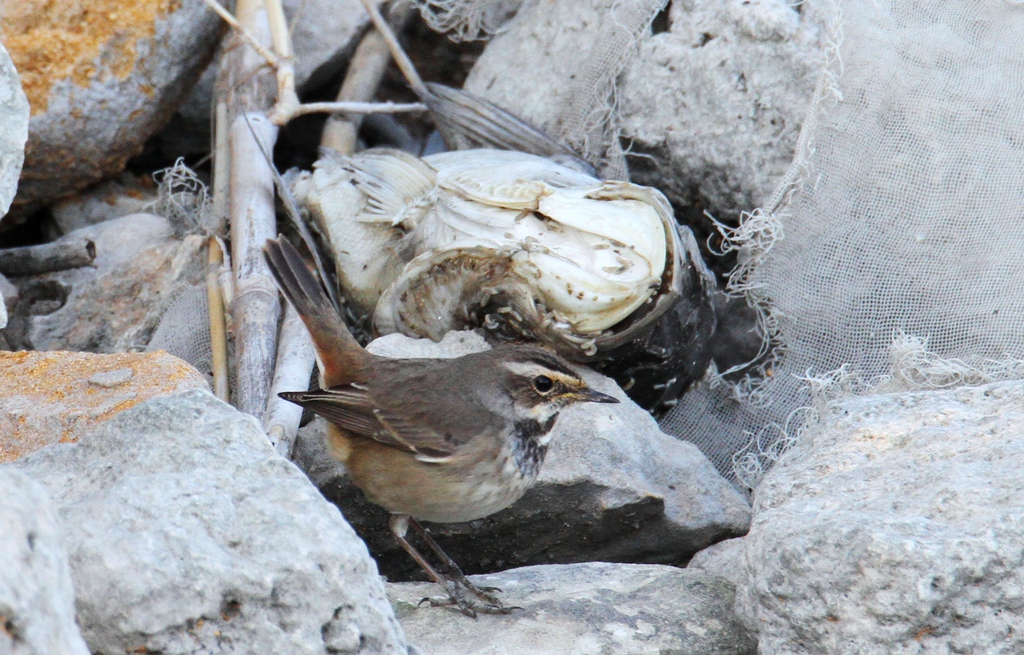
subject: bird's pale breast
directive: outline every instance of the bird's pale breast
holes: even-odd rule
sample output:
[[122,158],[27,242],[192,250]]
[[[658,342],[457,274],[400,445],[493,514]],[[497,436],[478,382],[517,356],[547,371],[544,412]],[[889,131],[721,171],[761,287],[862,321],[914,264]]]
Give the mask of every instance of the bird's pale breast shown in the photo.
[[464,522],[486,517],[507,507],[520,498],[536,479],[546,450],[543,446],[518,444],[515,437],[502,439],[481,437],[466,445],[449,461],[429,463],[418,460],[416,455],[365,439],[349,438],[339,433],[332,435],[332,441],[347,441],[346,448],[332,447],[335,452],[348,449],[346,464],[354,482],[366,495],[369,500],[393,513],[410,515],[417,519],[433,522]]

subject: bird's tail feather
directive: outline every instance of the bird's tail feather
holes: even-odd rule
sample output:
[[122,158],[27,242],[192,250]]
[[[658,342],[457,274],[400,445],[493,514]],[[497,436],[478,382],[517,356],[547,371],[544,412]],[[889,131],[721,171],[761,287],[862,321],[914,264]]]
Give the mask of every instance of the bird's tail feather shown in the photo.
[[329,387],[362,380],[364,370],[371,356],[358,343],[349,331],[339,313],[296,249],[282,237],[275,240],[268,240],[264,247],[264,256],[282,292],[299,314],[308,330],[314,343],[324,385]]

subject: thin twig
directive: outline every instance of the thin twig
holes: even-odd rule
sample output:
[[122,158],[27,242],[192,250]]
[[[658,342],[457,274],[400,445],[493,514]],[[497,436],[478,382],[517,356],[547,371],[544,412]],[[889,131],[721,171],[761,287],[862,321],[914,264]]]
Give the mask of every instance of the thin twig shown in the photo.
[[[269,50],[216,0],[204,0],[206,4],[233,28],[238,35],[275,69],[277,82],[277,100],[267,115],[273,125],[283,126],[296,117],[313,113],[395,113],[427,111],[427,107],[420,103],[392,103],[346,102],[301,104],[297,95],[294,68],[294,55],[290,31],[285,17],[281,0],[265,0],[265,7],[275,53]],[[398,64],[418,94],[428,93],[407,57],[402,53],[403,58]],[[371,17],[380,15],[373,6]],[[389,32],[384,38],[394,40],[394,35]],[[402,50],[395,40],[393,47]]]
[[228,357],[224,305],[218,276],[223,260],[222,244],[217,237],[211,236],[208,241],[208,263],[206,277],[212,357],[212,371],[214,379],[214,392],[217,397],[225,402],[229,402],[228,375]]
[[292,117],[313,113],[348,113],[357,114],[380,113],[388,114],[412,112],[427,111],[427,106],[422,103],[396,103],[390,102],[322,102],[302,104],[296,107]]
[[[384,37],[375,29],[371,29],[363,36],[350,61],[346,76],[336,99],[338,103],[367,102],[373,99],[391,60],[390,50]],[[364,115],[360,114],[333,115],[325,124],[321,136],[321,146],[348,155],[354,154],[357,144],[358,134]],[[412,14],[412,9],[408,2],[392,3],[388,20],[400,30]]]
[[361,0],[376,29],[385,40],[396,63],[415,94],[422,99],[428,96],[429,92],[415,68],[412,62],[403,50],[390,26],[381,14],[374,0]]
[[203,0],[206,4],[237,32],[242,39],[249,45],[270,65],[275,67],[279,64],[277,56],[272,52],[261,44],[258,39],[242,26],[230,12],[215,0]]
[[93,241],[86,239],[57,240],[56,241],[38,245],[0,249],[0,273],[13,277],[39,274],[83,267],[92,264],[96,256],[96,247]]
[[277,101],[269,115],[271,122],[280,127],[296,116],[297,109],[300,105],[296,90],[294,67],[294,51],[291,37],[281,0],[263,0],[269,24],[273,46],[278,60],[276,71],[278,91]]
[[266,412],[264,416],[264,428],[277,451],[283,457],[290,457],[292,448],[302,415],[302,407],[278,397],[280,391],[308,390],[309,383],[315,360],[314,347],[308,331],[297,312],[291,305],[286,305],[284,312],[280,338],[278,343],[277,362]]
[[[235,404],[241,411],[261,417],[266,407],[277,347],[277,330],[280,313],[278,292],[262,255],[262,248],[267,240],[276,236],[273,175],[261,151],[271,151],[278,129],[267,120],[266,114],[273,101],[274,81],[252,49],[239,47],[225,47],[218,87],[225,95],[230,146],[230,227],[234,280],[234,299],[232,307],[236,337],[236,379]],[[270,38],[261,0],[238,0],[236,7],[238,22],[258,39],[269,42]]]

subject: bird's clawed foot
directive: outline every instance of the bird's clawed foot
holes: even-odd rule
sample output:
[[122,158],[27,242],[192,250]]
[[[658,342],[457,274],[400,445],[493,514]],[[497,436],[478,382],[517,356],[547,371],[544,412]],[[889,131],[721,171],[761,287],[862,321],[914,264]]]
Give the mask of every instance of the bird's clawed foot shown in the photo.
[[[443,586],[449,598],[443,599],[424,597],[419,604],[428,603],[433,607],[456,606],[463,614],[476,619],[477,613],[492,614],[509,614],[513,611],[523,609],[516,606],[505,606],[491,592],[501,592],[497,587],[477,587],[463,577],[461,581],[455,579],[445,578]],[[474,599],[467,597],[467,591],[476,596],[482,603]]]

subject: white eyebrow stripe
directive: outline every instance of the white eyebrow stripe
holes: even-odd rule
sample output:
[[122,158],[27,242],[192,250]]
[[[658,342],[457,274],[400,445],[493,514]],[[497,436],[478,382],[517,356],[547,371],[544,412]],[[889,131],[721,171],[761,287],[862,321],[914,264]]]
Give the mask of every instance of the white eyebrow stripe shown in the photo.
[[575,376],[569,376],[559,371],[553,370],[545,366],[530,362],[503,362],[502,365],[512,373],[526,377],[531,377],[542,375],[567,383],[573,386],[578,386],[580,382]]

